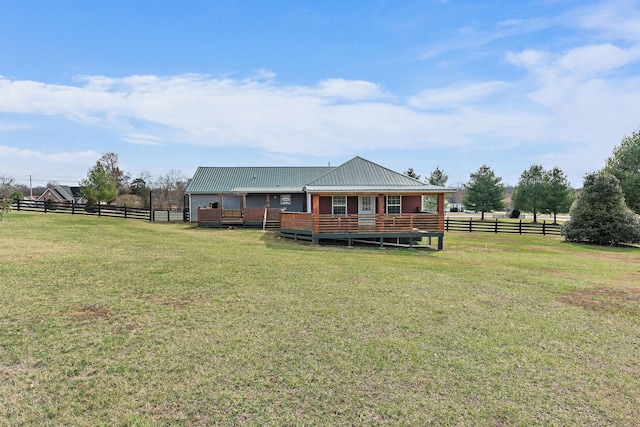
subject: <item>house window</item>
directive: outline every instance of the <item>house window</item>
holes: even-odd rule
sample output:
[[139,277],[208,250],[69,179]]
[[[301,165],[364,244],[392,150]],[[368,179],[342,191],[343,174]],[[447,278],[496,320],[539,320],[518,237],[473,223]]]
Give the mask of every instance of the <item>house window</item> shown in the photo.
[[332,214],[337,215],[345,215],[346,213],[346,207],[347,205],[346,196],[333,196],[332,199]]
[[390,214],[397,214],[401,213],[401,196],[397,195],[393,195],[391,196],[387,196],[387,213]]

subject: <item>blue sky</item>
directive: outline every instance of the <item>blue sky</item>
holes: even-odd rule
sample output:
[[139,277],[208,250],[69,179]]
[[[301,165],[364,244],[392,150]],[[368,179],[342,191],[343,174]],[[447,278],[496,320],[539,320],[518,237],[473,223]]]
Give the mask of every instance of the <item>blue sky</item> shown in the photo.
[[388,1],[66,1],[0,0],[0,174],[40,186],[51,180],[63,184],[76,184],[104,152],[118,153],[121,167],[135,177],[145,171],[156,177],[175,169],[190,177],[198,166],[287,165],[337,165],[357,155],[401,172],[411,167],[425,178],[437,165],[449,175],[449,186],[461,183],[485,163],[507,184],[516,184],[521,172],[533,164],[563,168],[574,187],[581,187],[583,174],[600,169],[622,138],[640,127],[640,1],[625,0],[458,1],[454,0]]

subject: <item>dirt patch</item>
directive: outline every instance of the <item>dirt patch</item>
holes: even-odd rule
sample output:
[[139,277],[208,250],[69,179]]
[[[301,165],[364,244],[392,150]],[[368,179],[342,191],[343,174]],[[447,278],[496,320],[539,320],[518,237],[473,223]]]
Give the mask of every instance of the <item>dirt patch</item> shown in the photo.
[[73,317],[78,320],[88,320],[104,318],[109,318],[113,315],[112,311],[108,308],[100,305],[95,304],[91,304],[76,310],[69,310],[68,313]]
[[640,290],[634,289],[616,289],[605,287],[598,287],[586,289],[578,290],[557,299],[561,302],[571,305],[594,311],[616,314],[623,314],[636,317],[640,317]]

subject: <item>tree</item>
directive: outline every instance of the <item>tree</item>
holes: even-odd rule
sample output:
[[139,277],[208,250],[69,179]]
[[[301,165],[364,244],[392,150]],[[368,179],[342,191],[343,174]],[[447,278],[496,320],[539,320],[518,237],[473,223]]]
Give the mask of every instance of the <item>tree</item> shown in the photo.
[[0,175],[0,198],[7,198],[15,189],[16,185],[15,180],[11,177]]
[[473,210],[482,212],[481,219],[484,219],[484,213],[488,211],[503,209],[504,205],[503,199],[504,197],[504,187],[501,183],[502,178],[495,176],[494,172],[485,164],[479,168],[477,172],[470,174],[470,181],[464,185],[467,192],[464,198],[464,203],[466,207]]
[[416,174],[413,168],[408,168],[404,173],[404,175],[415,179],[420,180],[420,175]]
[[155,207],[163,209],[170,209],[181,206],[183,203],[184,194],[186,189],[187,179],[180,170],[173,170],[173,169],[168,172],[157,179],[154,188],[154,203]]
[[11,207],[11,201],[8,199],[0,198],[0,222],[5,214],[8,213]]
[[553,218],[554,223],[557,223],[557,213],[568,213],[575,198],[575,192],[570,186],[570,184],[566,175],[559,167],[555,167],[547,173],[547,186],[546,199],[544,205],[545,211],[553,214]]
[[436,169],[432,171],[427,181],[429,184],[433,185],[442,186],[446,186],[448,179],[448,175],[438,167],[436,165]]
[[116,199],[118,192],[116,185],[116,178],[107,172],[103,163],[98,160],[93,168],[89,170],[86,178],[80,181],[81,193],[86,200],[88,205],[91,205],[102,202],[111,202]]
[[107,173],[108,174],[115,179],[117,189],[119,193],[125,193],[129,191],[129,186],[130,176],[119,168],[119,157],[117,153],[109,152],[102,155],[98,162],[101,163]]
[[547,189],[546,180],[546,173],[541,165],[532,165],[529,169],[524,171],[521,175],[518,183],[513,193],[512,198],[515,208],[521,211],[527,211],[533,213],[534,218],[533,221],[537,223],[537,214],[542,211],[545,202]]
[[567,241],[605,245],[619,245],[623,243],[640,243],[640,219],[626,206],[622,189],[617,178],[609,173],[589,173],[584,179],[583,190],[577,198],[570,211],[571,218],[563,227],[561,232]]
[[629,136],[625,136],[620,145],[614,149],[612,156],[607,159],[607,163],[605,167],[604,172],[614,175],[619,181],[628,207],[640,215],[640,128]]
[[141,198],[143,203],[144,207],[148,208],[149,200],[149,194],[151,190],[147,184],[150,180],[150,175],[146,172],[142,172],[140,176],[136,178],[131,181],[130,190],[132,194]]

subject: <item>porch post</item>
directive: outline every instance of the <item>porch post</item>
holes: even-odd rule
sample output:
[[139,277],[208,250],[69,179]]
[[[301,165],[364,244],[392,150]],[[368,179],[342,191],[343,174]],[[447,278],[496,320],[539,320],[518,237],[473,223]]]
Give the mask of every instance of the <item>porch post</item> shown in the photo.
[[444,230],[444,205],[445,207],[444,193],[439,193],[437,197],[437,202],[438,224],[438,231],[441,232]]
[[377,221],[377,229],[381,231],[384,227],[384,223],[385,207],[384,195],[380,193],[377,197],[376,210],[378,220]]
[[[312,201],[312,222],[313,234],[315,234],[319,233],[319,195],[314,193],[311,197]],[[313,242],[316,242],[315,238]]]

